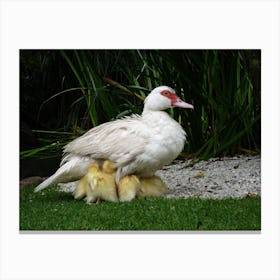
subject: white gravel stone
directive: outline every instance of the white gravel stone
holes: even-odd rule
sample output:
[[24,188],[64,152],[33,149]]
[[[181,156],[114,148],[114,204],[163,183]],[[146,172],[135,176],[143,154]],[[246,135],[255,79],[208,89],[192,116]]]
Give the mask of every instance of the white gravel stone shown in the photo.
[[200,161],[192,166],[191,164],[192,160],[181,161],[177,161],[173,164],[165,167],[156,173],[165,181],[169,189],[168,197],[189,197],[194,196],[206,198],[242,197],[250,195],[261,195],[261,160],[260,156],[242,156],[219,158],[213,158],[207,161]]

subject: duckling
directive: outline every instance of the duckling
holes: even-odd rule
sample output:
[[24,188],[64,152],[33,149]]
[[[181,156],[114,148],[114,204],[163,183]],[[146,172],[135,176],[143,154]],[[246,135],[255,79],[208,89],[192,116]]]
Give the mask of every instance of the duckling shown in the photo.
[[92,177],[93,172],[98,173],[98,172],[100,168],[98,164],[94,162],[89,165],[87,174],[84,176],[79,180],[73,193],[75,199],[81,199],[87,196],[88,188],[89,182],[88,184],[88,179],[91,175]]
[[160,177],[159,177],[155,175],[154,176],[147,178],[141,178],[140,181],[140,187],[137,192],[137,198],[147,197],[152,196],[161,196],[167,193],[168,191],[167,187]]
[[97,202],[100,200],[115,201],[113,202],[122,201],[130,201],[136,198],[140,198],[150,196],[160,196],[165,194],[168,190],[166,186],[159,176],[151,176],[153,177],[139,179],[136,175],[127,175],[121,178],[118,184],[115,183],[115,178],[116,172],[113,161],[105,160],[101,169],[98,163],[91,163],[89,166],[88,172],[80,181],[74,192],[75,199],[80,199],[84,197],[87,203]]
[[83,198],[85,196],[86,203],[98,202],[99,200],[103,200],[115,202],[119,201],[116,188],[115,181],[115,174],[114,163],[108,160],[105,160],[101,169],[97,162],[89,164],[88,172],[80,181],[74,193],[74,197],[77,199]]
[[[116,187],[115,182],[115,175],[114,162],[107,160],[105,160],[102,167],[102,170],[100,170],[98,164],[97,164],[89,169],[88,176],[88,182],[89,186],[88,188],[86,201],[89,203],[101,200],[103,200],[115,202],[119,201]],[[97,165],[97,169],[96,166]]]
[[117,185],[118,190],[119,200],[123,202],[124,201],[129,201],[133,200],[136,196],[140,188],[140,181],[137,176],[133,175],[127,175],[120,179],[120,180],[118,184]]
[[130,201],[136,197],[136,194],[140,187],[140,182],[138,178],[134,175],[129,175],[122,177],[117,185],[115,182],[115,174],[116,174],[113,162],[109,160],[105,160],[101,169],[97,163],[90,163],[87,174],[79,181],[79,183],[74,192],[74,199],[81,199],[85,197],[85,200],[89,203],[95,202],[100,200],[117,201]]
[[74,191],[73,192],[74,198],[78,200],[79,200],[85,197],[86,195],[86,189],[88,184],[87,179],[87,174],[79,180]]

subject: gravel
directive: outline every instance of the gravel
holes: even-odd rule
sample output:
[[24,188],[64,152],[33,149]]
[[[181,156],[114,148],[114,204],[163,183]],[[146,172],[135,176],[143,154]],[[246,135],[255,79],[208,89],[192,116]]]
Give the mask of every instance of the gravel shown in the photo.
[[169,189],[168,197],[190,197],[195,196],[205,198],[210,198],[243,197],[259,195],[261,194],[261,160],[260,156],[243,156],[219,158],[213,158],[207,161],[201,161],[193,165],[192,160],[182,161],[177,161],[173,164],[165,167],[156,173],[165,181]]
[[[157,171],[156,175],[159,175],[168,186],[169,192],[166,196],[169,197],[193,197],[193,196],[205,198],[219,198],[234,197],[232,198],[253,196],[261,194],[261,156],[251,156],[239,155],[241,156],[218,158],[213,158],[207,161],[201,161],[194,164],[192,160],[178,160],[173,162],[173,164],[166,166],[161,170]],[[62,191],[72,192],[75,188],[75,184],[60,184]]]

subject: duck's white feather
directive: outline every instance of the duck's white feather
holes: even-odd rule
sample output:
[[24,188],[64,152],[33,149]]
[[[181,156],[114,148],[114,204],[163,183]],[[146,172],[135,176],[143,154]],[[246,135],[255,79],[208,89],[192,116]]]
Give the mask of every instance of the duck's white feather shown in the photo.
[[88,169],[88,165],[93,161],[91,158],[87,157],[83,157],[72,155],[71,160],[70,160],[64,164],[51,176],[35,188],[36,192],[40,191],[50,185],[60,183],[66,183],[76,181],[80,179],[86,174]]
[[64,147],[64,157],[62,161],[62,165],[70,160],[73,155],[88,156],[94,159],[109,159],[118,165],[122,165],[134,159],[138,154],[142,152],[150,137],[147,133],[146,127],[141,120],[143,118],[138,115],[133,115],[133,116],[111,122],[105,123],[90,130]]

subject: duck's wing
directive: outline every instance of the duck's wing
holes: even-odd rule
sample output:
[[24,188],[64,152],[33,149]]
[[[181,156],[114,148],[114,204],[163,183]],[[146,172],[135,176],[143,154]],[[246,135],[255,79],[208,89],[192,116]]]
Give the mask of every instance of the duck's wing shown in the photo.
[[147,127],[141,121],[141,116],[133,115],[133,116],[110,122],[98,126],[90,130],[86,133],[71,142],[64,147],[64,156],[61,165],[65,164],[67,162],[74,156],[89,157],[95,160],[104,159],[109,159],[115,162],[117,166],[123,165],[134,160],[138,155],[143,153],[147,144],[149,141],[149,135]]
[[116,163],[116,167],[124,166],[134,161],[137,157],[145,151],[145,147],[149,141],[149,130],[141,121],[141,116],[133,115],[133,116],[103,124],[94,128],[71,142],[64,147],[64,156],[61,162],[60,168],[50,177],[35,188],[36,193],[52,184],[72,182],[81,179],[86,173],[90,162],[108,159],[113,161]]

